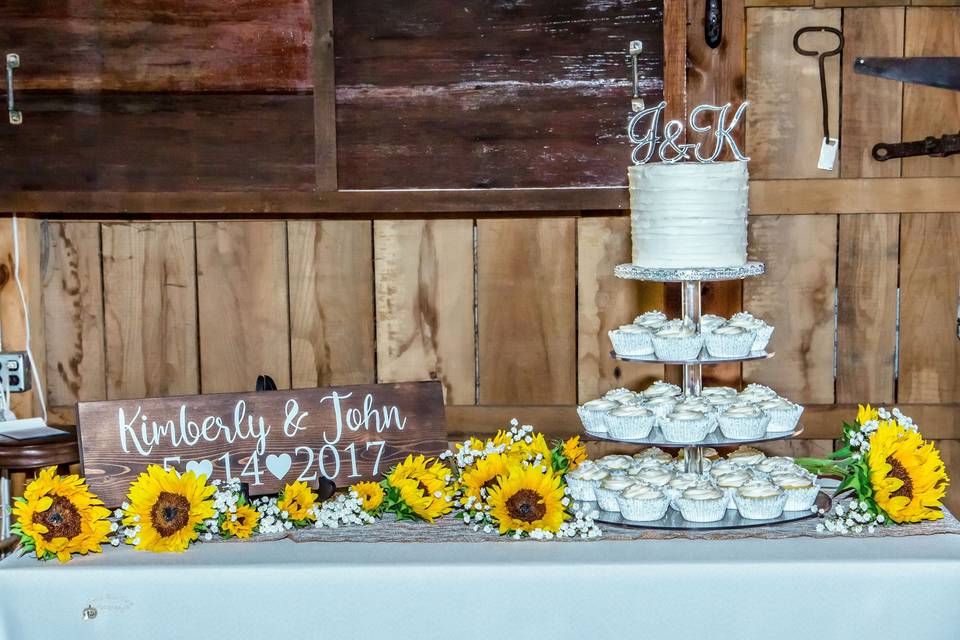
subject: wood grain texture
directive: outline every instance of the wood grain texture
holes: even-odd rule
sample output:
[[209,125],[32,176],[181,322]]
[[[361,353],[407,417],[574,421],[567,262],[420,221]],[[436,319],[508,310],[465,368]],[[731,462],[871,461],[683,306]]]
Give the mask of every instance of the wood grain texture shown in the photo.
[[290,295],[290,341],[292,384],[294,388],[348,384],[371,383],[375,381],[372,236],[372,224],[368,221],[331,220],[327,221],[291,221],[287,223],[287,243]]
[[769,346],[776,352],[775,362],[744,363],[744,381],[767,384],[789,399],[801,403],[834,403],[833,357],[834,353],[834,297],[836,280],[837,223],[835,216],[813,216],[766,217],[753,220],[749,230],[749,253],[751,258],[765,262],[767,272],[761,277],[744,281],[744,308],[776,327]]
[[102,227],[102,251],[106,362],[106,398],[111,399],[196,393],[199,389],[199,365],[197,341],[197,303],[194,228],[193,223],[104,223]]
[[476,401],[476,355],[474,323],[474,255],[473,220],[463,220],[379,220],[374,223],[374,248],[375,252],[378,380],[385,382],[434,379],[442,382],[446,403],[471,404]]
[[[687,28],[688,22],[687,3],[682,1],[664,2],[663,9],[663,98],[667,103],[665,116],[670,119],[678,119],[685,120],[687,113],[687,71],[688,61]],[[685,131],[680,138],[685,138]]]
[[479,404],[571,404],[576,402],[576,236],[575,219],[495,219],[478,221],[478,300]]
[[145,191],[285,189],[314,189],[313,100],[311,96],[203,94],[30,94],[17,95],[17,104],[24,114],[23,125],[0,127],[0,156],[19,158],[0,174],[0,190]]
[[313,69],[314,100],[316,185],[319,190],[334,190],[338,187],[337,168],[336,116],[336,89],[334,43],[333,0],[313,0],[314,16]]
[[960,492],[956,488],[956,479],[960,477],[960,441],[956,440],[943,440],[936,443],[939,449],[949,477],[954,483],[947,491],[944,502],[944,505],[953,513],[960,511]]
[[843,178],[876,177],[900,177],[901,161],[896,159],[879,162],[871,158],[872,147],[879,142],[899,142],[901,138],[902,102],[903,83],[854,73],[854,59],[861,57],[899,57],[904,55],[904,24],[905,10],[901,8],[852,8],[844,11],[843,18],[845,45],[843,53],[843,97],[840,172]]
[[645,53],[641,58],[644,98],[653,105],[663,97],[663,3],[653,0],[584,3],[580,0],[532,0],[520,3],[468,0],[452,5],[446,0],[355,0],[335,3],[338,162],[341,187],[355,189],[453,187],[537,187],[624,184],[629,151],[624,131],[631,92],[625,56],[630,39],[643,40]]
[[[919,140],[931,135],[938,137],[945,133],[957,133],[960,128],[960,92],[911,84],[904,84],[904,95],[903,140]],[[906,15],[905,56],[960,56],[960,8],[918,8],[907,8]],[[903,159],[903,176],[960,176],[960,154],[945,158],[936,158],[926,156]]]
[[18,84],[25,89],[92,91],[176,92],[181,91],[306,91],[313,85],[310,72],[313,23],[310,0],[233,0],[225,3],[214,0],[163,0],[156,2],[113,0],[38,4],[19,0],[13,0],[0,6],[0,21],[5,25],[5,50],[19,52],[24,63],[22,74],[18,73]]
[[853,402],[890,403],[894,401],[895,377],[899,235],[900,217],[895,215],[840,215],[839,226],[838,267],[838,333],[836,402]]
[[[823,135],[822,124],[819,73],[816,58],[796,54],[792,45],[794,34],[800,27],[818,25],[841,28],[841,10],[763,8],[747,9],[747,96],[751,103],[747,121],[747,153],[752,159],[750,171],[754,178],[819,178],[836,177],[839,173],[839,162],[832,172],[817,169],[817,163]],[[839,56],[826,58],[826,73],[831,137],[838,137],[840,104],[839,99]],[[821,50],[836,47],[836,37],[825,33],[811,33],[804,36],[801,41],[803,48]]]
[[960,279],[960,217],[946,214],[913,214],[901,216],[900,267],[901,304],[900,309],[900,360],[898,402],[957,402],[960,398],[960,340],[958,336],[958,283]]
[[43,264],[43,305],[46,334],[46,364],[47,396],[51,405],[72,404],[79,400],[98,400],[106,398],[105,351],[100,224],[88,222],[50,222],[43,225],[43,237],[47,258]]
[[201,389],[205,393],[233,392],[252,389],[259,374],[269,374],[281,389],[290,387],[290,346],[287,268],[286,230],[283,222],[196,223],[197,279]]
[[582,403],[598,397],[610,389],[623,386],[636,389],[664,376],[664,365],[638,364],[615,361],[609,355],[612,348],[607,332],[631,321],[641,312],[664,309],[664,288],[661,284],[618,279],[613,274],[614,266],[631,261],[630,219],[626,217],[585,217],[577,220],[577,356],[578,402]]

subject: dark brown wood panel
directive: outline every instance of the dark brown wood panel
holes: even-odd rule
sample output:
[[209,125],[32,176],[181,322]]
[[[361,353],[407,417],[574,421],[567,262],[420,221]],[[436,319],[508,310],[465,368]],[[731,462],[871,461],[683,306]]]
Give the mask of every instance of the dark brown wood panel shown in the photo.
[[339,186],[343,188],[474,187],[539,187],[624,184],[629,156],[625,133],[631,95],[626,52],[630,39],[642,39],[646,50],[641,64],[648,104],[660,100],[663,94],[662,1],[632,0],[589,2],[582,0],[529,0],[525,2],[476,0],[452,3],[447,0],[353,0],[335,3]]
[[311,52],[313,41],[312,0],[74,0],[70,2],[34,2],[26,0],[11,0],[0,3],[0,50],[17,51],[23,60],[17,75],[17,86],[23,89],[87,91],[307,91],[312,87]]
[[174,191],[191,190],[312,189],[314,185],[314,133],[312,96],[250,95],[94,94],[90,95],[36,94],[17,100],[25,116],[21,126],[0,126],[0,157],[7,159],[0,174],[0,190],[8,192],[46,190],[90,191]]

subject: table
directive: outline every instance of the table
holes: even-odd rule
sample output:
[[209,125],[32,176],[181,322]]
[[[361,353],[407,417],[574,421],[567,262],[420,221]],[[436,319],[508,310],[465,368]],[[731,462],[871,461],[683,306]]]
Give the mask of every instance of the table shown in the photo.
[[[10,557],[0,563],[0,639],[58,638],[377,638],[624,638],[790,639],[863,637],[932,640],[960,638],[960,535],[946,533],[905,537],[844,538],[603,540],[564,542],[295,542],[291,540],[197,545],[184,554],[153,554],[124,549],[106,549],[102,555],[78,558],[67,565]],[[95,607],[96,618],[83,620],[83,610]]]

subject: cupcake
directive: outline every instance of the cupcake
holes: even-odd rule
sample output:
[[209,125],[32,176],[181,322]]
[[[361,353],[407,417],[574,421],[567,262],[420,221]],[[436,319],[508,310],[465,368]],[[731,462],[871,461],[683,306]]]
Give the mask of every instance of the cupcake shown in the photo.
[[668,442],[683,443],[693,443],[702,441],[713,429],[716,425],[716,417],[712,414],[705,414],[698,411],[687,410],[683,411],[673,410],[658,422],[664,437]]
[[767,473],[795,472],[799,470],[791,457],[772,456],[766,458],[757,464],[756,468],[760,471]]
[[633,324],[653,330],[657,330],[667,322],[667,318],[665,314],[659,311],[651,311],[642,314],[635,317]]
[[626,471],[633,463],[633,456],[617,454],[605,456],[597,460],[597,465],[608,471]]
[[673,479],[674,475],[672,471],[667,466],[662,466],[658,468],[649,467],[640,470],[632,477],[635,479],[652,486],[660,488],[664,487]]
[[726,323],[725,319],[719,316],[711,314],[706,314],[701,317],[700,322],[700,332],[705,335],[712,332]]
[[678,509],[685,520],[693,522],[713,522],[721,520],[726,512],[726,495],[719,489],[706,483],[685,489],[675,500]]
[[710,356],[722,358],[746,357],[751,351],[755,336],[754,332],[742,327],[724,325],[705,335],[705,346]]
[[642,522],[658,520],[664,517],[669,506],[670,501],[663,491],[653,486],[637,483],[622,490],[617,497],[620,512],[625,519]]
[[596,499],[595,490],[599,483],[609,475],[608,471],[590,461],[579,464],[573,471],[565,474],[564,478],[572,498],[576,500],[587,501],[592,501]]
[[795,404],[784,398],[779,397],[759,402],[757,406],[770,416],[770,421],[767,427],[767,431],[776,433],[792,431],[796,426],[803,411],[803,407],[799,405]]
[[773,482],[782,489],[787,496],[784,507],[784,511],[808,511],[815,503],[819,488],[812,479],[802,473],[781,473],[772,475]]
[[785,492],[779,487],[767,481],[751,481],[739,487],[734,495],[734,501],[742,518],[763,520],[776,518],[782,515],[787,497]]
[[718,395],[716,396],[701,396],[703,401],[710,407],[713,413],[720,414],[729,407],[734,404],[734,399]]
[[642,406],[654,413],[658,418],[662,418],[672,412],[678,401],[676,397],[663,395],[644,400]]
[[639,404],[642,400],[642,395],[634,391],[624,388],[617,388],[611,390],[604,394],[603,399],[612,401],[624,405]]
[[763,452],[755,448],[748,446],[741,446],[729,454],[726,459],[741,465],[753,465],[758,464],[767,457]]
[[715,387],[704,387],[701,392],[700,397],[707,398],[716,396],[725,397],[733,401],[736,397],[738,392],[734,388],[725,386],[719,386]]
[[674,408],[675,410],[692,411],[696,411],[705,414],[709,414],[715,411],[708,401],[696,396],[687,396],[678,401],[678,402]]
[[766,432],[770,417],[762,410],[753,404],[735,404],[724,410],[718,417],[720,430],[726,438],[744,440],[762,438]]
[[657,417],[650,409],[640,406],[622,406],[609,412],[607,416],[608,433],[611,437],[623,439],[632,439],[645,438],[649,435],[656,423]]
[[619,508],[617,497],[622,490],[637,483],[635,479],[628,476],[609,476],[603,479],[595,489],[596,500],[600,509],[605,511],[618,512]]
[[668,361],[693,360],[698,357],[703,347],[704,337],[697,332],[696,328],[689,320],[674,325],[668,324],[659,329],[652,337],[653,348],[658,359]]
[[611,400],[597,399],[586,402],[577,408],[577,412],[585,429],[588,433],[601,434],[607,434],[606,417],[607,413],[613,409],[618,408],[620,404]]
[[754,341],[750,351],[761,351],[765,350],[774,331],[774,327],[746,312],[740,312],[731,317],[727,324],[731,326],[738,326],[754,332]]
[[680,387],[674,384],[661,381],[656,381],[643,391],[643,396],[645,399],[649,399],[666,396],[675,397],[681,395],[682,391]]
[[621,325],[618,329],[609,331],[608,335],[616,353],[622,356],[645,356],[654,354],[652,342],[653,331],[649,328],[633,324]]
[[742,399],[746,401],[755,402],[776,398],[778,397],[776,391],[765,385],[755,383],[751,383],[742,391],[738,395],[738,399]]
[[709,471],[710,475],[715,478],[725,474],[731,473],[747,469],[748,467],[742,463],[727,459],[714,461]]
[[671,505],[677,508],[675,500],[687,489],[697,485],[701,481],[701,476],[695,473],[683,472],[675,475],[663,489],[671,501]]
[[754,479],[752,475],[744,469],[740,469],[716,477],[714,481],[717,487],[723,491],[727,498],[726,509],[736,509],[736,505],[734,501],[734,495],[739,488]]
[[645,448],[633,455],[633,459],[641,461],[650,460],[654,460],[662,464],[670,464],[673,460],[673,456],[669,453],[664,451],[658,447],[655,446],[651,447]]

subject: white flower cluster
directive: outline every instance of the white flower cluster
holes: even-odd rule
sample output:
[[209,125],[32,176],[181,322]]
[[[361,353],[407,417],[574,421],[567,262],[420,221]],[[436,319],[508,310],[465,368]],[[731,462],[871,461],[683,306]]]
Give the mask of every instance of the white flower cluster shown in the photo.
[[218,479],[212,481],[211,485],[217,488],[213,496],[214,516],[203,521],[204,532],[199,539],[203,541],[210,541],[215,537],[220,535],[219,521],[221,516],[236,519],[237,506],[242,496],[242,489],[239,479],[235,478],[225,483]]
[[[478,460],[493,454],[502,453],[508,448],[507,444],[494,445],[491,441],[486,441],[482,449],[474,448],[472,441],[468,439],[463,442],[456,451],[450,450],[445,451],[439,456],[440,460],[452,459],[458,471],[462,471],[472,465]],[[524,441],[529,445],[533,440],[531,434],[535,428],[529,425],[519,425],[519,421],[514,418],[511,422],[511,427],[508,432],[512,443]]]
[[122,503],[121,508],[114,510],[108,520],[111,524],[111,531],[107,538],[112,547],[118,547],[121,543],[126,542],[133,544],[139,544],[139,534],[141,527],[138,523],[133,526],[125,526],[122,522],[126,511],[131,506],[126,501]]
[[911,417],[905,416],[898,408],[894,408],[891,412],[884,408],[877,408],[879,420],[870,420],[860,426],[859,430],[851,434],[849,441],[850,448],[855,452],[853,456],[854,459],[859,459],[869,451],[869,439],[878,428],[880,421],[895,420],[898,425],[907,430],[914,431],[918,430]]
[[257,531],[260,533],[271,534],[282,533],[294,527],[290,520],[287,512],[280,509],[278,505],[278,501],[276,497],[261,497],[253,501],[253,505],[260,515]]
[[362,502],[356,492],[352,491],[348,494],[340,494],[314,507],[313,512],[316,517],[314,528],[337,528],[343,525],[361,525],[374,523],[376,519],[362,508]]
[[865,533],[870,534],[874,533],[877,526],[885,524],[887,519],[881,514],[874,515],[870,512],[868,503],[852,499],[845,508],[843,504],[836,503],[831,511],[825,513],[823,509],[811,508],[823,516],[823,522],[817,524],[816,529],[818,533],[828,533],[842,535],[860,535]]

